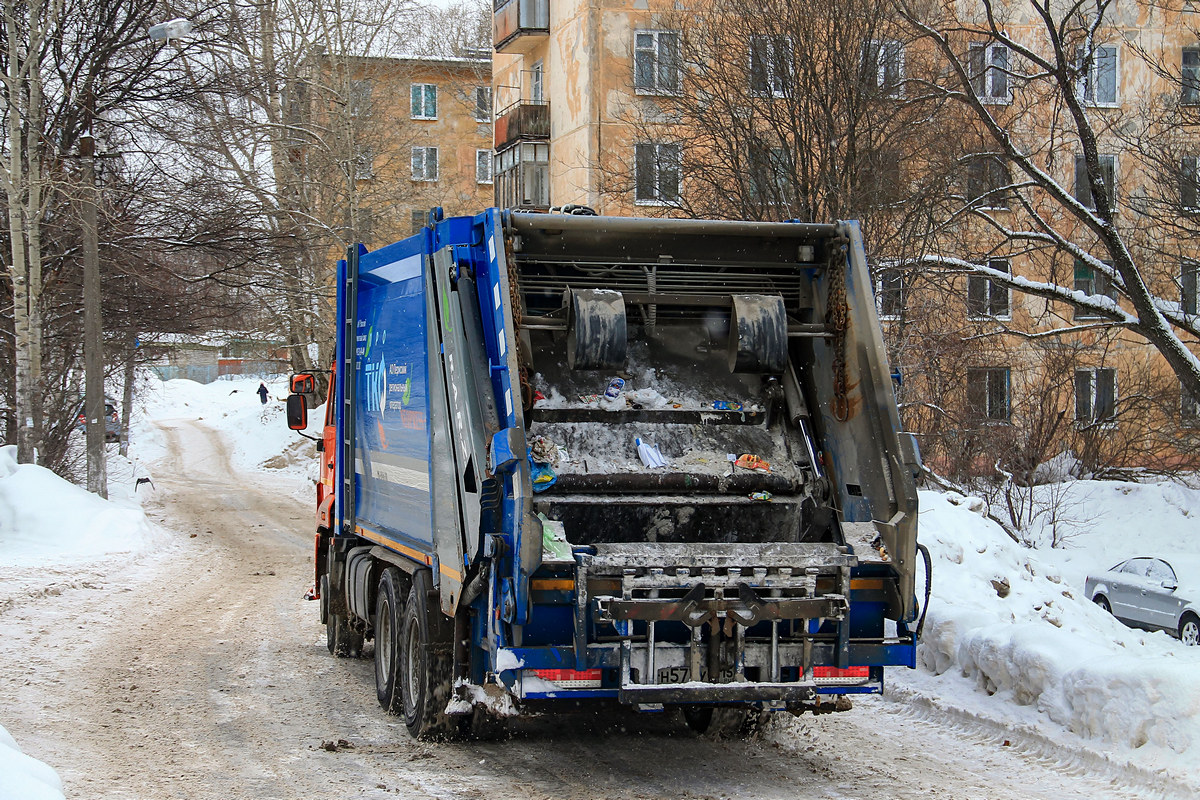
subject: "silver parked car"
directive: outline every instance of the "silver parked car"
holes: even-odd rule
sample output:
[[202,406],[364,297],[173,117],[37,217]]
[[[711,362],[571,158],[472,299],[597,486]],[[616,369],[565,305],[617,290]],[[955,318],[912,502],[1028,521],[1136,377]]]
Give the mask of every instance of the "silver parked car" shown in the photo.
[[1182,569],[1185,565],[1177,559],[1174,566],[1163,559],[1151,557],[1138,557],[1119,563],[1102,574],[1086,577],[1085,592],[1094,602],[1126,624],[1149,630],[1163,630],[1192,646],[1200,644],[1200,573],[1195,569]]

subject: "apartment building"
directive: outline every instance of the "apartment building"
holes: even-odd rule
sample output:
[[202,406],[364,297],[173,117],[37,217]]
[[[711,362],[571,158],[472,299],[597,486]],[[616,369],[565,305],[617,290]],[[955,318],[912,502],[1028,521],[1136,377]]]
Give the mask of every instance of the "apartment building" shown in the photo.
[[[1028,151],[1037,169],[1053,178],[1066,197],[1037,186],[987,138],[976,115],[895,115],[869,155],[844,170],[875,192],[878,203],[844,212],[871,216],[867,236],[886,243],[876,254],[880,310],[896,363],[910,374],[901,391],[908,423],[933,459],[955,471],[971,470],[1006,449],[1012,462],[1039,460],[1069,449],[1093,468],[1192,463],[1200,452],[1200,406],[1144,337],[1112,323],[1104,304],[1127,313],[1133,309],[1096,236],[1063,206],[1109,204],[1157,302],[1176,305],[1175,318],[1196,326],[1200,225],[1200,16],[1190,6],[1139,2],[1115,7],[1092,40],[1065,41],[1072,83],[1098,142],[1098,190],[1064,105],[1032,77],[1039,72],[1026,56],[1042,53],[1045,31],[1029,11],[1010,9],[997,35],[989,35],[981,5],[959,4],[962,28],[949,38],[979,104]],[[711,207],[684,202],[695,189],[748,199],[762,218],[786,218],[804,204],[786,184],[796,165],[798,142],[735,143],[740,159],[727,174],[695,156],[691,127],[705,122],[676,100],[694,85],[695,64],[679,22],[690,10],[662,0],[496,0],[494,17],[495,197],[501,206],[541,210],[577,203],[613,215],[708,214]],[[845,48],[860,83],[897,108],[913,106],[923,80],[951,75],[935,48],[903,25],[882,22]],[[742,99],[722,111],[731,129],[748,119],[769,118],[769,103],[790,95],[813,43],[777,33],[732,33],[718,53],[746,85]],[[918,196],[935,222],[901,242],[900,233]],[[1093,302],[1082,307],[1060,294],[1015,291],[1007,275],[1024,285],[1047,284]],[[1050,225],[1061,242],[1023,235]],[[721,110],[716,83],[705,92],[715,114]],[[1198,340],[1184,328],[1176,331],[1194,353]],[[985,269],[953,268],[954,260]],[[726,16],[707,27],[730,27]]]
[[408,236],[423,225],[431,208],[442,207],[447,215],[475,213],[493,203],[491,58],[443,58],[411,56],[394,58],[358,57],[324,62],[321,75],[326,82],[323,114],[339,171],[345,178],[328,197],[332,215],[342,214],[348,237],[374,247]]

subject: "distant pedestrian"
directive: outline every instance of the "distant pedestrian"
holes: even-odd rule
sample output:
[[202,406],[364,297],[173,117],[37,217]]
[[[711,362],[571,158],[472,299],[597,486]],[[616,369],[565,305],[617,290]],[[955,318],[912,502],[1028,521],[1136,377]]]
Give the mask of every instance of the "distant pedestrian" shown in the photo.
[[261,404],[265,406],[267,404],[269,392],[268,388],[265,385],[265,383],[260,382],[260,386],[257,390],[257,394],[259,395],[261,400]]

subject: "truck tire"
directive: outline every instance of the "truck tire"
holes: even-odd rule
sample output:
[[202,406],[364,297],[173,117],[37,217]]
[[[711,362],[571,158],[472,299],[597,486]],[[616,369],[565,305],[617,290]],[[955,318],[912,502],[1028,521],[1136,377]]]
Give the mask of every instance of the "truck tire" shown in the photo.
[[374,660],[377,697],[381,707],[389,714],[400,714],[403,710],[403,701],[400,672],[401,630],[404,618],[403,593],[399,571],[394,568],[386,568],[383,573],[378,586],[376,607]]
[[452,627],[435,604],[431,603],[431,582],[429,572],[424,570],[414,574],[411,588],[403,613],[399,639],[400,643],[399,655],[403,716],[410,735],[418,739],[432,739],[445,738],[458,731],[457,720],[443,713],[452,693]]
[[359,658],[361,654],[364,638],[363,634],[352,629],[346,616],[331,611],[336,606],[332,601],[329,574],[321,577],[321,611],[325,621],[327,637],[327,645],[330,653],[338,657]]

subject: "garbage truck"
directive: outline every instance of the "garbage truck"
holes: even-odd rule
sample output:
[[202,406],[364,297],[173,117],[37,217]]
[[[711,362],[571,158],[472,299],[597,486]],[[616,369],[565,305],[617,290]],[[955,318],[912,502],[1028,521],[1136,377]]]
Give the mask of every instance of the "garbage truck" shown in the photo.
[[[314,587],[333,655],[359,657],[372,639],[378,701],[420,739],[488,729],[498,716],[572,708],[584,699],[676,714],[695,730],[737,734],[777,711],[822,713],[847,708],[852,694],[881,693],[887,666],[913,667],[923,605],[917,599],[918,448],[901,426],[859,226],[853,221],[825,224],[618,218],[579,213],[526,213],[492,208],[474,216],[444,218],[436,208],[420,233],[373,251],[354,245],[337,265],[337,336],[318,457]],[[288,425],[303,429],[323,375],[293,375]]]

